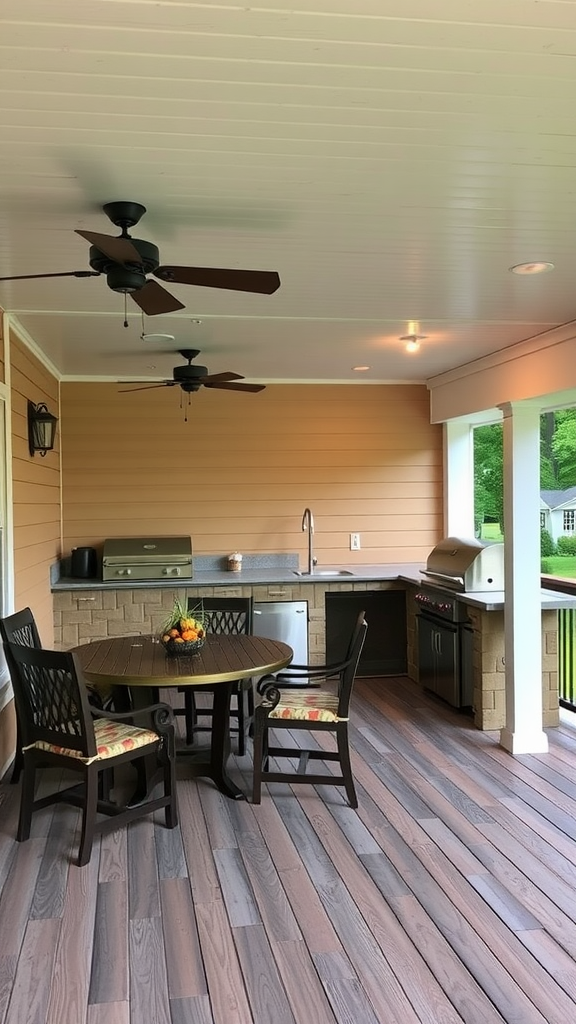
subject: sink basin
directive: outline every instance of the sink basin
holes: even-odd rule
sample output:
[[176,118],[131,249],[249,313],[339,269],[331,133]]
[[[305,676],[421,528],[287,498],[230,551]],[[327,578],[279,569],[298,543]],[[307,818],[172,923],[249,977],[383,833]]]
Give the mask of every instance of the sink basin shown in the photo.
[[316,569],[311,573],[307,572],[307,571],[293,570],[293,573],[298,576],[307,577],[330,577],[353,576],[354,574],[352,571],[344,569]]

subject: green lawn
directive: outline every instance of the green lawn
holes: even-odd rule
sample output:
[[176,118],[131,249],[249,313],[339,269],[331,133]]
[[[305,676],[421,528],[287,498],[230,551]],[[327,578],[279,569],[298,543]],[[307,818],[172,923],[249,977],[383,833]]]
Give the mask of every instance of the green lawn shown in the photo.
[[500,525],[497,523],[483,523],[481,530],[481,540],[500,542],[503,540],[503,536],[500,530]]
[[548,575],[560,578],[567,578],[571,579],[576,578],[576,556],[568,556],[548,556],[542,560],[542,572]]
[[[542,573],[559,578],[572,579],[576,579],[576,556],[565,555],[563,556],[556,555],[547,557],[542,560]],[[481,540],[501,542],[503,539],[498,523],[484,523],[481,532]]]

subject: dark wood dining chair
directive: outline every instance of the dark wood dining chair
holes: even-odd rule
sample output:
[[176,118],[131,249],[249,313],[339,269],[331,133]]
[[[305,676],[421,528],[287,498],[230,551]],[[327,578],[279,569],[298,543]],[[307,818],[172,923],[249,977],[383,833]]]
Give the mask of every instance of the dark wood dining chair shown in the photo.
[[[261,699],[254,709],[254,761],[252,802],[260,804],[262,783],[277,782],[344,786],[350,807],[356,808],[358,804],[351,766],[348,729],[351,696],[367,629],[365,613],[361,611],[355,624],[344,660],[337,664],[318,666],[292,666],[274,676],[264,676],[256,687]],[[335,736],[336,750],[326,750],[317,746],[281,746],[270,742],[270,730],[288,730],[292,733],[330,732]],[[341,774],[307,772],[309,761],[338,761]],[[298,760],[297,770],[271,769],[270,758]]]
[[[202,601],[206,632],[217,634],[251,634],[253,625],[253,598],[205,597]],[[231,732],[238,732],[238,754],[244,755],[246,748],[246,737],[253,710],[253,695],[252,680],[239,680],[233,684],[232,697],[235,702],[230,711],[231,720],[235,720],[237,725],[231,725]],[[193,687],[181,688],[184,695],[184,709],[175,709],[175,714],[184,713],[186,724],[186,741],[189,746],[193,744],[196,733],[211,730],[211,724],[200,724],[199,719],[211,719],[211,708],[198,708]],[[198,599],[189,598],[189,611],[193,611],[198,604]],[[202,687],[202,693],[210,692],[210,687]]]
[[[28,607],[0,619],[0,637],[3,643],[11,643],[26,647],[42,648],[42,644],[37,626],[32,610]],[[99,690],[87,683],[89,704],[101,709],[113,710],[113,702],[111,688]],[[11,778],[11,783],[17,783],[21,774],[23,761],[22,756],[20,731],[17,714],[17,727],[16,748]]]
[[[89,863],[95,834],[118,828],[137,818],[163,807],[167,828],[174,828],[178,822],[175,779],[175,738],[172,709],[166,704],[157,704],[124,714],[102,711],[89,705],[87,688],[76,655],[70,652],[60,652],[24,646],[6,642],[4,648],[12,680],[23,748],[22,788],[17,840],[21,842],[29,839],[33,813],[50,804],[61,802],[72,804],[82,809],[81,835],[77,863],[81,866]],[[146,799],[133,806],[99,798],[100,775],[126,762],[134,762],[147,757],[155,762],[157,772],[163,783],[163,795]],[[58,766],[81,777],[78,783],[35,798],[37,770]],[[133,724],[141,715],[147,727]]]
[[[41,648],[42,645],[34,616],[30,608],[26,608],[0,619],[0,636],[3,643],[12,643],[28,647]],[[18,716],[16,716],[16,730],[17,730],[15,755],[12,769],[11,782],[15,785],[19,780],[23,765],[22,746]]]

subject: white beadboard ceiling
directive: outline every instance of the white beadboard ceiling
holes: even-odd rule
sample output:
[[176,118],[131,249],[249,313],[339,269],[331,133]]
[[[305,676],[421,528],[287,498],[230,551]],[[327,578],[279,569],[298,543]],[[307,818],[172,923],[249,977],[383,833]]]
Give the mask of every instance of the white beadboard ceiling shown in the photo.
[[[162,0],[2,0],[0,7],[0,276],[88,270],[88,244],[73,229],[118,234],[100,209],[110,199],[135,199],[149,210],[131,234],[159,245],[162,264],[277,270],[282,286],[271,296],[175,285],[168,288],[186,307],[177,314],[145,318],[129,298],[129,328],[124,328],[124,297],[108,289],[105,278],[68,277],[0,283],[0,304],[14,317],[64,377],[159,378],[170,376],[177,348],[198,347],[210,372],[232,370],[254,381],[419,381],[576,319],[576,2],[556,0],[259,0],[258,5]],[[519,278],[508,270],[514,263],[552,261],[554,272]],[[417,355],[408,355],[398,337],[415,332],[426,336]],[[142,341],[141,332],[175,337]],[[358,364],[371,366],[361,375],[351,369]]]

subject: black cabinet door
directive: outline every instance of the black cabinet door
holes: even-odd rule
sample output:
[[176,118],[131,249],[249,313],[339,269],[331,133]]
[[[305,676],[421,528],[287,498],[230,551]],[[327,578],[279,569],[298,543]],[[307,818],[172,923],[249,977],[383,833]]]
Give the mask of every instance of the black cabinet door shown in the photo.
[[458,630],[456,626],[439,620],[434,620],[420,614],[417,618],[418,628],[418,646],[419,680],[422,686],[443,699],[456,708],[461,705],[458,640]]
[[424,689],[437,693],[437,664],[436,641],[436,628],[431,621],[422,616],[418,616],[418,654],[419,680]]
[[327,592],[325,601],[326,621],[326,658],[329,663],[341,660],[345,655],[352,630],[360,611],[365,610],[368,627],[358,672],[359,676],[407,674],[406,593],[400,590],[390,591],[346,592]]
[[435,692],[454,707],[460,707],[460,683],[458,669],[458,636],[457,629],[442,625],[436,631],[436,644],[437,656],[436,671],[437,671]]

